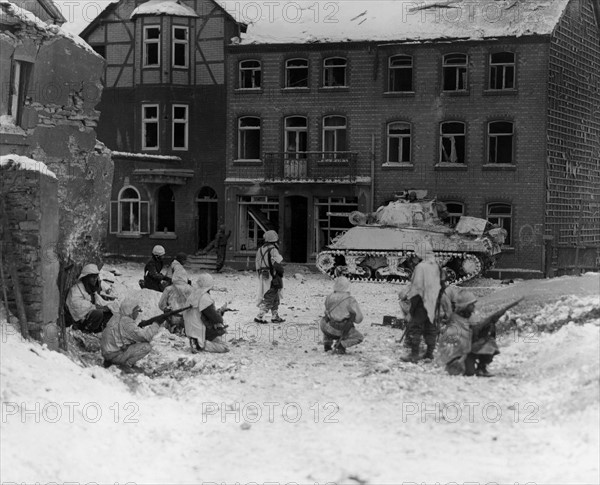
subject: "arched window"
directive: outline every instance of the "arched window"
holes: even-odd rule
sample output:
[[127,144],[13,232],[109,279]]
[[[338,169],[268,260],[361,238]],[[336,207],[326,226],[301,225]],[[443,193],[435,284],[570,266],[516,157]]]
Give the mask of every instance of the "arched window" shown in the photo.
[[507,236],[504,244],[508,246],[512,246],[512,208],[511,204],[503,203],[487,203],[486,217],[489,222],[496,225],[501,228],[505,229],[507,232]]
[[287,59],[285,65],[285,88],[303,88],[308,87],[308,77],[309,71],[307,59]]
[[149,232],[149,215],[148,211],[149,203],[141,200],[139,191],[134,186],[125,186],[121,190],[116,201],[111,201],[110,224],[110,233],[114,234],[131,235],[137,235]]
[[444,54],[443,61],[443,91],[463,91],[467,90],[468,84],[468,56],[465,54],[458,53]]
[[413,91],[413,63],[412,56],[408,55],[395,55],[389,57],[388,66],[389,77],[388,80],[388,92],[409,92]]
[[451,121],[453,122],[442,122],[440,125],[440,162],[465,163],[465,123]]
[[330,58],[324,59],[323,68],[323,87],[342,87],[347,85],[347,62],[345,58],[337,57]]
[[323,118],[323,131],[322,140],[323,152],[330,152],[325,154],[325,158],[340,158],[337,153],[347,151],[347,131],[346,118],[342,116],[327,116]]
[[156,200],[156,223],[155,232],[175,232],[175,202],[173,190],[168,186],[164,185],[158,190]]
[[387,138],[388,142],[387,153],[387,163],[411,163],[411,127],[410,123],[402,122],[392,122],[387,125]]
[[488,163],[503,163],[510,164],[514,163],[513,152],[513,140],[514,134],[512,122],[504,121],[496,121],[488,123]]
[[301,158],[299,157],[305,158],[307,149],[307,118],[302,116],[290,116],[285,119],[285,124],[284,128],[285,132],[285,143],[284,150],[288,157]]
[[239,62],[239,89],[257,89],[261,87],[261,62],[258,60],[244,60]]

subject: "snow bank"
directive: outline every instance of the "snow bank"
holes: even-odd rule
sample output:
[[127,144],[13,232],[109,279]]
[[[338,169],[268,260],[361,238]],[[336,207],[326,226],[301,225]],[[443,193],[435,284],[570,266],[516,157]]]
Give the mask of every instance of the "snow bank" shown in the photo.
[[56,175],[51,171],[48,168],[43,162],[37,161],[27,157],[18,155],[11,154],[0,156],[0,167],[8,168],[10,170],[20,170],[33,171],[57,179]]
[[184,17],[199,17],[199,15],[192,9],[178,0],[149,0],[135,8],[129,18],[133,18],[138,15],[170,15]]

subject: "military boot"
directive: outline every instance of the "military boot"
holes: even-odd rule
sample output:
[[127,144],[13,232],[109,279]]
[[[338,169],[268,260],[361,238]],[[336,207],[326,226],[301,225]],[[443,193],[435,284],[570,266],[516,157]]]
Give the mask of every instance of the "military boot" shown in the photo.
[[423,357],[424,360],[428,360],[429,361],[433,360],[434,356],[434,353],[435,345],[427,345],[427,348],[425,353]]
[[408,356],[400,357],[403,362],[417,363],[420,359],[419,354],[419,342],[412,342],[410,348],[411,348],[411,352]]

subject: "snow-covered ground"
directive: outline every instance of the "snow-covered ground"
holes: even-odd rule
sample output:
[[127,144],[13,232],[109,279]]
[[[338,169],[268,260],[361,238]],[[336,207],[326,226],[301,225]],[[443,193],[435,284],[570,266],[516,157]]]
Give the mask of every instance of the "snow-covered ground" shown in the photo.
[[[23,342],[6,322],[2,324],[1,365],[1,478],[3,482],[192,483],[215,482],[379,484],[468,482],[491,483],[599,483],[599,274],[501,285],[492,279],[470,282],[483,314],[520,295],[526,298],[509,316],[517,328],[500,336],[501,352],[490,368],[497,376],[491,379],[448,376],[434,365],[402,363],[401,330],[371,325],[396,312],[398,286],[354,283],[352,289],[366,316],[359,328],[367,338],[344,357],[324,354],[316,324],[332,284],[326,277],[288,266],[281,313],[288,321],[280,325],[256,325],[252,321],[256,313],[254,275],[232,271],[214,275],[216,286],[212,293],[218,305],[227,301],[239,311],[226,314],[231,352],[224,354],[191,354],[186,341],[163,330],[156,336],[152,353],[140,363],[148,375],[123,376],[117,369],[102,369],[98,353],[79,351],[77,362],[32,342]],[[120,272],[113,287],[119,297],[136,292],[144,306],[144,318],[157,313],[158,294],[136,286],[143,266],[129,263],[112,266]],[[551,334],[539,330],[561,328]]]

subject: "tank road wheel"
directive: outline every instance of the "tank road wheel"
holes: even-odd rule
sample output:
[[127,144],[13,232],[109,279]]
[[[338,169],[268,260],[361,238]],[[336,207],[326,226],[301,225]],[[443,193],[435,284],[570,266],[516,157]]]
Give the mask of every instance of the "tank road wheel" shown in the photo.
[[331,276],[333,274],[335,263],[335,257],[330,253],[324,252],[317,255],[316,265],[320,271]]
[[468,278],[475,277],[483,272],[483,267],[482,263],[478,257],[474,255],[466,255],[462,263],[461,268]]
[[446,275],[446,284],[450,284],[454,283],[457,279],[457,277],[456,272],[452,269],[448,267],[444,267],[443,269]]

